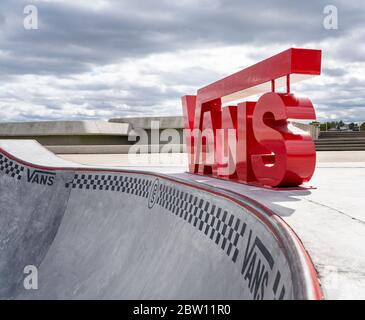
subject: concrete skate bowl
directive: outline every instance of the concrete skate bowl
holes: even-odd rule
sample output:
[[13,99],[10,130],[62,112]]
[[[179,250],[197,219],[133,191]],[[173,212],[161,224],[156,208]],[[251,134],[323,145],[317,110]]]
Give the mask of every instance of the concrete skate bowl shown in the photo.
[[[101,168],[75,167],[59,159],[33,142],[27,142],[26,150],[35,156],[29,158],[21,148],[7,148],[2,144],[0,150],[0,297],[7,299],[318,299],[322,297],[316,273],[310,259],[296,235],[279,217],[252,200],[216,189],[158,174]],[[38,268],[38,290],[28,290],[24,289],[24,267],[32,264]]]

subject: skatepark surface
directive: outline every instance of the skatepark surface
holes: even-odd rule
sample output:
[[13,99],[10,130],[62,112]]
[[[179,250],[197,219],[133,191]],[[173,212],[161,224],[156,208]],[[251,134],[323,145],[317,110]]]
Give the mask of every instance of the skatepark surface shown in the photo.
[[[186,173],[184,164],[169,167],[156,165],[152,166],[112,167],[79,164],[57,157],[33,141],[0,140],[0,217],[1,225],[0,248],[0,297],[8,299],[321,299],[365,299],[365,226],[364,205],[365,161],[337,162],[319,162],[311,184],[314,188],[275,190],[234,183]],[[37,290],[26,290],[23,285],[24,269],[28,265],[38,266],[39,286]]]

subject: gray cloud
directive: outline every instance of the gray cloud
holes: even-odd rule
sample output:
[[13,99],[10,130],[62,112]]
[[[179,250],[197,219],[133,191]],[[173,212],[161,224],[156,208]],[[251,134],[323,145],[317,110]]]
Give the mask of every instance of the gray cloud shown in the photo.
[[[335,100],[339,97],[332,96],[333,88],[320,88],[329,92],[328,97],[319,99],[321,104],[337,109],[353,108],[352,96],[357,94],[362,102],[363,92],[354,88],[365,87],[363,78],[355,86],[343,64],[364,61],[365,53],[365,34],[362,30],[365,5],[357,1],[331,1],[339,10],[339,30],[327,30],[323,28],[323,7],[328,4],[327,0],[311,2],[295,0],[269,0],[247,1],[238,0],[156,1],[139,0],[108,1],[108,6],[96,8],[92,5],[72,5],[67,2],[35,2],[39,11],[39,30],[29,31],[23,28],[23,7],[31,1],[2,0],[0,6],[0,70],[2,83],[9,79],[15,85],[24,81],[24,75],[62,79],[75,79],[99,67],[132,61],[160,53],[174,53],[197,48],[223,48],[227,46],[246,45],[257,47],[257,51],[246,54],[247,58],[257,61],[267,57],[270,46],[280,46],[284,47],[328,44],[323,53],[327,60],[335,61],[337,66],[324,66],[322,75],[340,84],[336,88],[347,93],[342,94],[341,104]],[[154,85],[135,83],[102,82],[93,78],[92,82],[78,83],[74,81],[69,83],[40,82],[40,92],[24,92],[0,91],[0,107],[10,106],[9,101],[29,102],[29,108],[42,106],[47,112],[42,112],[39,116],[14,109],[14,120],[50,118],[61,114],[67,104],[79,106],[86,111],[68,115],[72,117],[88,118],[112,115],[158,113],[176,113],[180,111],[179,97],[185,93],[181,87],[195,89],[218,78],[219,72],[193,64],[175,72],[156,69],[145,72],[147,76],[157,76],[159,82]],[[47,88],[58,92],[46,94]],[[308,85],[302,87],[309,92],[312,88]],[[93,108],[96,115],[89,115]]]
[[327,67],[326,66],[322,68],[322,74],[325,75],[332,77],[339,77],[343,76],[347,74],[347,72],[345,68],[337,67],[333,68],[329,67]]
[[[10,18],[2,32],[4,39],[1,46],[3,50],[11,52],[10,58],[0,61],[3,73],[35,73],[74,73],[86,71],[90,68],[90,64],[106,64],[127,58],[141,56],[152,53],[212,45],[257,44],[259,49],[260,44],[279,43],[303,43],[311,41],[319,41],[332,34],[322,27],[323,15],[323,7],[327,4],[327,0],[322,0],[309,4],[303,1],[283,0],[276,1],[262,0],[253,2],[236,0],[226,1],[197,1],[185,6],[171,1],[110,1],[111,7],[98,11],[76,6],[64,5],[60,2],[37,2],[40,20],[40,29],[35,32],[24,30],[22,23],[23,15],[22,9],[28,1],[2,0],[2,12],[9,12]],[[361,18],[358,8],[353,8],[340,4],[339,9],[341,13],[341,28],[335,32],[337,37],[353,30]],[[17,67],[15,62],[19,60],[23,62]]]

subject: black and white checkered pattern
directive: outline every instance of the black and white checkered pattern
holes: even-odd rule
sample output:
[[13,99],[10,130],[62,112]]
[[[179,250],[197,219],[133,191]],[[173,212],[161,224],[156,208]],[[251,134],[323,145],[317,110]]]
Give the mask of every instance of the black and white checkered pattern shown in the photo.
[[129,176],[97,174],[88,174],[85,173],[81,174],[75,174],[75,175],[71,183],[66,183],[66,188],[70,187],[74,189],[97,190],[122,192],[134,195],[145,198],[147,198],[149,194],[149,190],[152,184],[152,181],[147,179],[132,177]]
[[22,172],[24,171],[24,167],[9,159],[3,155],[0,154],[0,171],[1,171],[10,176],[19,180],[20,180],[22,176]]
[[236,262],[239,251],[237,245],[239,241],[243,236],[247,225],[238,218],[224,210],[212,204],[208,201],[201,199],[194,195],[163,184],[161,184],[157,204],[173,213],[188,222],[201,231],[225,251],[227,255],[231,258],[233,262]]

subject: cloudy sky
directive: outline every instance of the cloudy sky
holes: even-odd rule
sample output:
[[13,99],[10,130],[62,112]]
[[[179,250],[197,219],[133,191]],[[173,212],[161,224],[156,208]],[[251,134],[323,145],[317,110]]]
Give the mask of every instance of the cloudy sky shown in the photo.
[[[180,97],[216,80],[290,47],[318,48],[323,50],[322,75],[293,86],[293,92],[310,97],[316,107],[319,120],[330,119],[342,119],[348,121],[365,121],[365,2],[357,0],[316,1],[276,0],[157,0],[41,0],[37,1],[1,0],[0,5],[0,121],[68,120],[83,119],[108,119],[113,117],[147,115],[181,115]],[[328,4],[336,5],[338,12],[338,30],[323,28],[324,8]],[[38,10],[38,30],[28,30],[24,29],[24,8],[28,5],[35,5]]]

